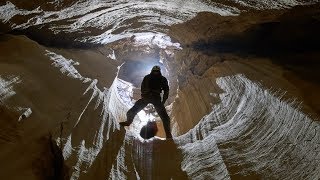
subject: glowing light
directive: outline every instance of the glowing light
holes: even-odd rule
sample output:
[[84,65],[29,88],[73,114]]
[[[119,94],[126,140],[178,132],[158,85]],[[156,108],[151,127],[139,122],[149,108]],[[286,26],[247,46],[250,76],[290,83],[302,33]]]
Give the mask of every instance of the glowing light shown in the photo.
[[139,112],[138,115],[139,119],[141,120],[140,124],[143,126],[147,124],[149,121],[153,121],[155,120],[155,116],[151,115],[153,114],[148,114],[143,110]]

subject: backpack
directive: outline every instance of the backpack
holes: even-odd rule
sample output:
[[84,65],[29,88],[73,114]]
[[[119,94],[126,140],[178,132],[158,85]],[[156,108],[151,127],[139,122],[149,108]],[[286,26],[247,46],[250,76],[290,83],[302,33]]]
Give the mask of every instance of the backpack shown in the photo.
[[144,139],[149,139],[155,136],[158,130],[157,125],[155,121],[150,121],[144,126],[143,126],[140,132],[140,136]]

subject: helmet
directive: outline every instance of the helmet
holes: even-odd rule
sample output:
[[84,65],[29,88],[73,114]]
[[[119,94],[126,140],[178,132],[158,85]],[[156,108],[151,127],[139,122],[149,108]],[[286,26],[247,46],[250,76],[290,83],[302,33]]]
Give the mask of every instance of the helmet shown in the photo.
[[158,66],[153,66],[152,71],[161,71],[161,68]]

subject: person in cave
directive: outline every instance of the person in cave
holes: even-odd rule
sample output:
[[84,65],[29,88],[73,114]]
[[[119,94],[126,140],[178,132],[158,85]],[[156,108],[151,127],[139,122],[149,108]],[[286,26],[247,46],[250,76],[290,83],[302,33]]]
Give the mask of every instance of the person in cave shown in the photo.
[[[169,90],[168,82],[166,78],[161,74],[161,70],[159,66],[154,66],[151,71],[151,73],[145,76],[142,82],[141,87],[141,97],[127,113],[127,121],[121,122],[120,123],[121,126],[128,126],[132,123],[134,118],[136,114],[144,108],[150,103],[153,104],[157,112],[162,120],[164,128],[166,134],[166,138],[172,138],[170,127],[170,119],[168,115],[164,106],[164,104],[168,98]],[[161,102],[161,98],[160,94],[163,90],[164,92],[163,97]]]

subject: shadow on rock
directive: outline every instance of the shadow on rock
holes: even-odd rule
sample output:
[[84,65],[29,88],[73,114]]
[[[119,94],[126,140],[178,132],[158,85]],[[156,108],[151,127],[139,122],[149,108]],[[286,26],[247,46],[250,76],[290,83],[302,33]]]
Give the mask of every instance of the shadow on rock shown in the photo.
[[242,57],[253,57],[270,58],[273,62],[297,73],[302,78],[316,82],[319,82],[320,77],[318,71],[320,64],[318,60],[320,49],[319,43],[320,39],[320,15],[319,4],[308,7],[309,6],[296,7],[285,13],[280,17],[272,22],[267,22],[253,25],[246,30],[240,33],[226,35],[217,39],[203,39],[196,42],[192,43],[190,47],[207,55],[211,56],[215,56],[219,53],[232,54]]
[[213,55],[216,53],[234,53],[245,56],[248,55],[254,55],[262,57],[276,57],[300,53],[318,52],[320,50],[320,46],[318,46],[320,39],[319,30],[320,32],[320,4],[312,6],[298,6],[285,13],[272,22],[266,22],[252,25],[246,30],[240,33],[234,34],[228,34],[217,39],[206,40],[202,39],[194,43],[190,46],[196,50],[201,51],[209,55]]
[[163,141],[159,140],[155,140],[153,143],[153,155],[152,172],[153,178],[151,179],[159,179],[163,180],[168,179],[188,179],[187,173],[181,170],[182,155],[181,151],[174,142],[173,140],[169,140]]

